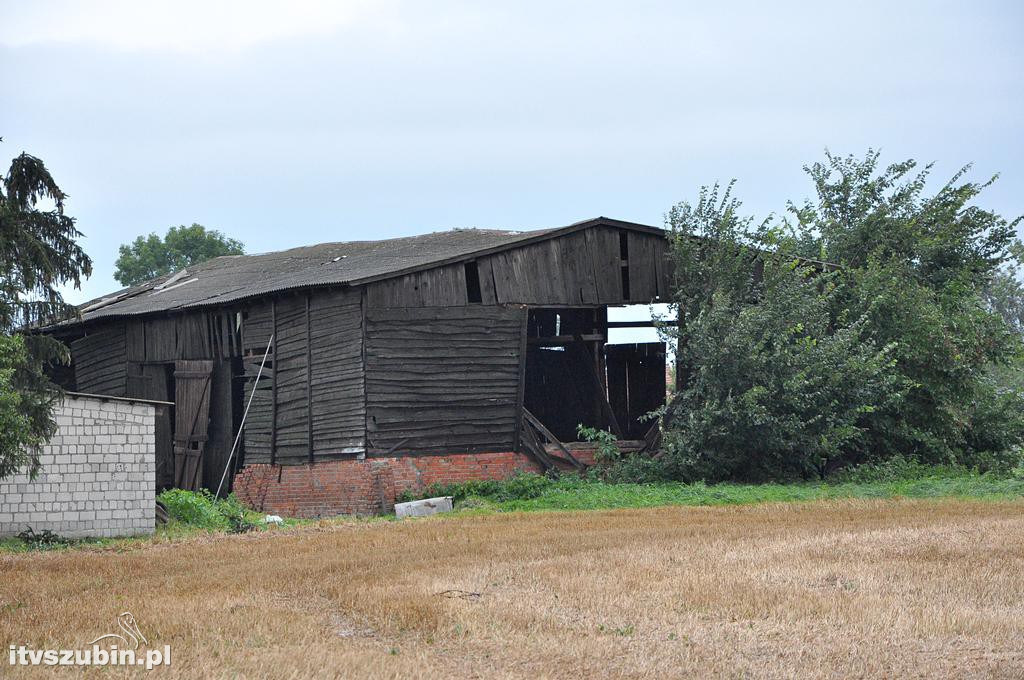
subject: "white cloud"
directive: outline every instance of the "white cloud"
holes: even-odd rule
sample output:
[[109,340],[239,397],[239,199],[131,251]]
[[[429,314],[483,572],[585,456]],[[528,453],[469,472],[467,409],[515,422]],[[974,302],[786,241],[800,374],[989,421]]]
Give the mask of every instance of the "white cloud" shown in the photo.
[[29,3],[4,2],[0,27],[0,44],[13,47],[43,44],[88,44],[116,50],[166,50],[186,52],[235,51],[270,41],[308,36],[327,35],[340,28],[383,15],[384,3],[361,0],[148,0],[98,0],[90,2],[59,0],[42,1]]

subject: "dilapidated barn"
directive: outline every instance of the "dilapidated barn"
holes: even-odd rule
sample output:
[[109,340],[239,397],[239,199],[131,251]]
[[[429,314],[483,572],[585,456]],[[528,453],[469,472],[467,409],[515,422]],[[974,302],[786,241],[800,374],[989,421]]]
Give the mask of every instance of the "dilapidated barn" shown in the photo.
[[[57,378],[79,392],[150,399],[175,403],[158,421],[158,486],[216,488],[226,468],[240,498],[265,509],[304,516],[385,510],[401,489],[442,481],[504,476],[515,470],[582,465],[573,443],[578,424],[608,428],[640,447],[652,428],[637,417],[661,405],[665,391],[665,344],[607,344],[609,328],[636,324],[608,322],[608,307],[667,300],[671,276],[666,233],[653,227],[598,217],[562,228],[534,231],[456,230],[388,240],[322,244],[266,254],[222,257],[85,304],[79,320],[49,329],[71,346],[73,366]],[[233,441],[240,430],[239,445],[229,464]]]

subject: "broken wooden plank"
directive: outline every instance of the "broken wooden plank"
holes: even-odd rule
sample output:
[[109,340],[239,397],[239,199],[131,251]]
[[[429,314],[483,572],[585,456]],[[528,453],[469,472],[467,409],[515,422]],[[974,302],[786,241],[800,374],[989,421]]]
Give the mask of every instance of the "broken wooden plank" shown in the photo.
[[576,458],[562,442],[541,423],[525,406],[522,410],[523,416],[528,424],[537,429],[547,440],[553,444],[563,453],[565,458],[580,470],[585,469],[586,466]]

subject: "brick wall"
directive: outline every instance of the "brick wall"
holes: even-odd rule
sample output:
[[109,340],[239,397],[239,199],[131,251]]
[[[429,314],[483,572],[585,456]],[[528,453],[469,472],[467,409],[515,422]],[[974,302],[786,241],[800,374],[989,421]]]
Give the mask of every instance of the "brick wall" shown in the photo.
[[155,521],[155,406],[141,402],[68,395],[55,412],[58,431],[41,452],[42,470],[34,481],[21,473],[0,481],[0,536],[15,535],[29,526],[36,531],[49,530],[66,537],[105,537],[152,533]]
[[344,514],[377,514],[392,511],[397,494],[407,489],[421,489],[432,484],[487,479],[505,479],[517,471],[542,472],[541,467],[524,453],[493,453],[378,457],[315,462],[311,464],[285,466],[261,464],[246,466],[234,479],[234,491],[243,503],[260,511],[292,517],[317,517]]

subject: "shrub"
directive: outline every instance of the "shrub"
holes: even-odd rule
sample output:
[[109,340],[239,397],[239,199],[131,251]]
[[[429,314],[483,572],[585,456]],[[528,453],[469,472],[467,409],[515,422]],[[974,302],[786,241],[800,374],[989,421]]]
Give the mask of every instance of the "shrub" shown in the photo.
[[159,494],[157,498],[166,508],[172,519],[187,525],[208,530],[222,530],[234,533],[241,533],[256,528],[256,524],[248,519],[249,512],[244,508],[233,494],[224,499],[216,499],[207,489],[195,492],[178,489],[170,489]]
[[829,481],[836,484],[851,483],[855,484],[904,481],[944,478],[957,478],[971,475],[971,471],[961,466],[925,464],[913,459],[898,455],[875,463],[867,463],[838,471],[829,477]]
[[[746,231],[748,222],[738,217],[739,204],[726,193],[719,201],[717,188],[702,195],[696,208],[684,205],[672,214],[676,266],[688,279],[680,282],[675,304],[685,310],[678,330],[679,354],[687,375],[668,412],[664,445],[671,474],[682,481],[777,481],[817,477],[865,455],[867,417],[876,410],[888,408],[900,400],[907,385],[896,372],[892,346],[877,347],[869,340],[866,319],[834,318],[831,311],[837,291],[832,274],[817,271],[780,245],[772,252],[756,252]],[[754,260],[759,260],[760,275],[755,277]],[[771,234],[756,236],[766,243]]]
[[612,432],[579,424],[577,428],[577,432],[582,441],[592,442],[597,444],[594,459],[599,464],[608,464],[619,460],[622,454],[618,444],[617,438]]
[[24,542],[28,547],[33,549],[42,550],[68,546],[71,542],[48,529],[38,532],[34,531],[31,527],[26,527],[26,529],[17,534],[17,538]]
[[[1013,244],[1018,223],[973,204],[987,184],[960,181],[966,168],[931,196],[925,196],[929,167],[918,173],[912,160],[880,168],[878,154],[870,150],[865,158],[826,156],[826,161],[805,168],[816,190],[816,201],[789,206],[793,221],[756,223],[739,215],[740,203],[717,187],[702,190],[697,205],[681,203],[668,213],[675,277],[673,303],[679,317],[678,329],[663,328],[664,335],[678,341],[682,385],[666,416],[665,443],[670,474],[678,479],[777,481],[828,475],[841,468],[903,456],[924,463],[1006,472],[1018,464],[1018,450],[1024,442],[1024,402],[1020,358],[1024,350],[1013,310],[1024,308],[1019,285],[993,290],[993,280],[1008,276],[1022,249]],[[817,259],[838,264],[838,268],[814,263]]]

